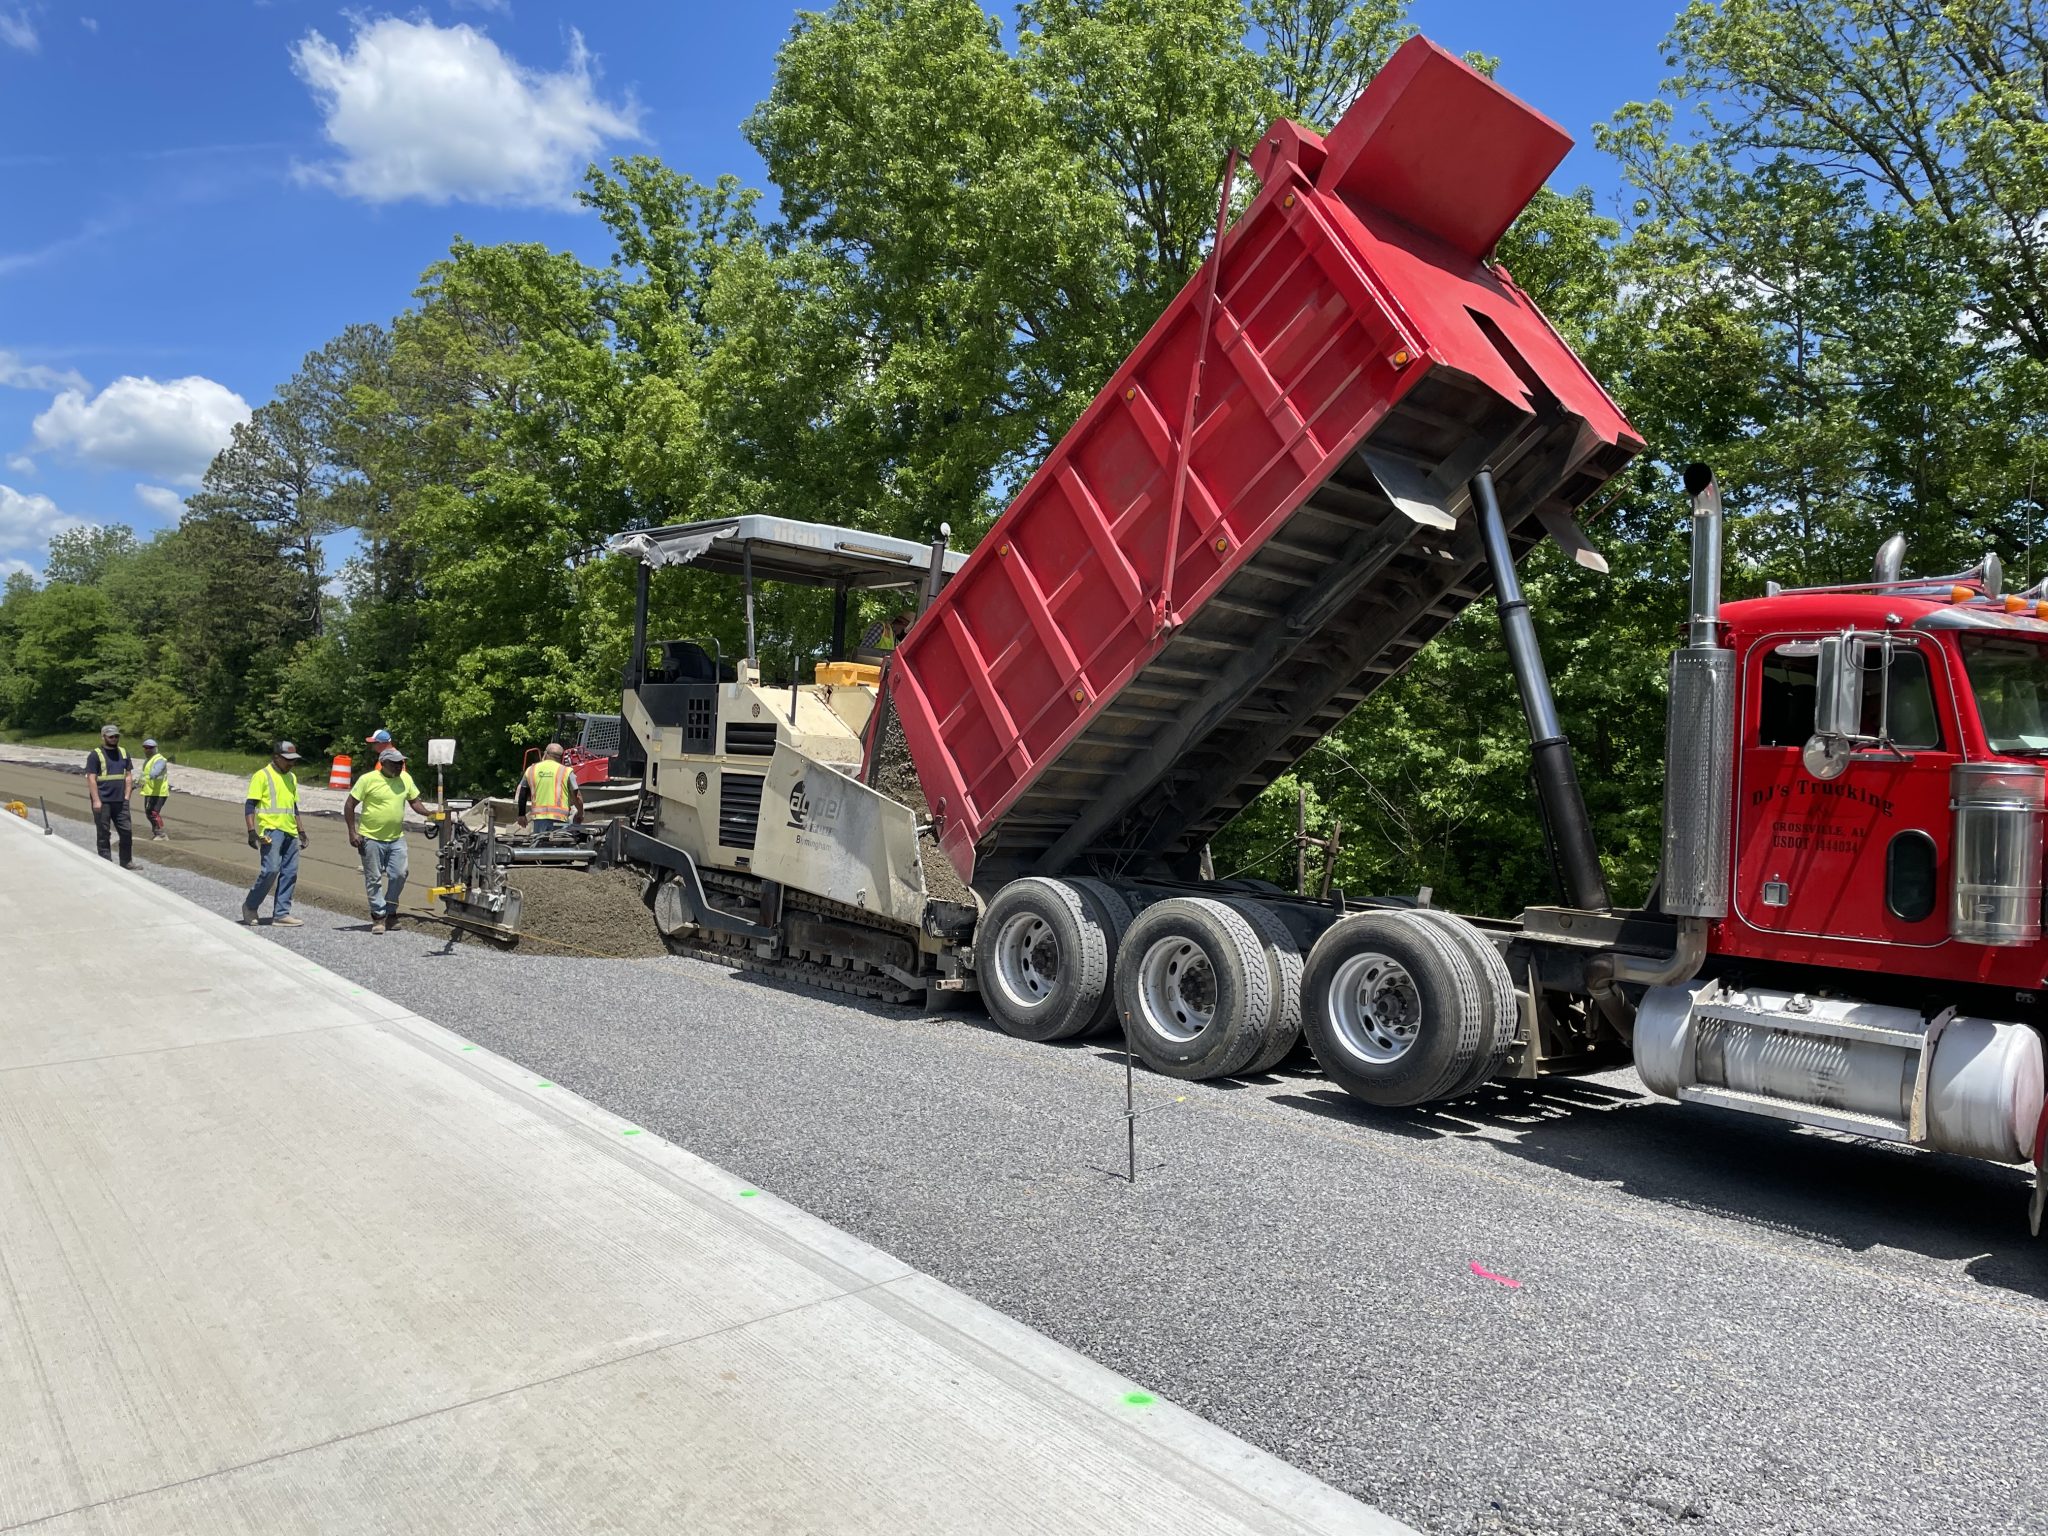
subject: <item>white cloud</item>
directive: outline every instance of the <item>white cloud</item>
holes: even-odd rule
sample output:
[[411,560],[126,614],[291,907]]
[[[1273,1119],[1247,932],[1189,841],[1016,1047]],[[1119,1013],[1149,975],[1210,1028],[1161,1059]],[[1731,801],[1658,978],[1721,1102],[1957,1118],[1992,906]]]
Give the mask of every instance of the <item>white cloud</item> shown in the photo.
[[99,29],[99,24],[96,18],[90,17],[80,17],[80,24],[87,32],[96,33]]
[[5,45],[31,54],[39,52],[40,42],[36,30],[25,9],[5,10],[0,8],[0,45]]
[[453,0],[454,8],[458,10],[470,9],[506,15],[510,15],[512,7],[509,0]]
[[229,442],[234,425],[247,420],[251,411],[241,396],[209,378],[193,376],[161,382],[149,377],[123,376],[93,397],[80,389],[66,389],[33,421],[33,437],[36,448],[62,450],[95,465],[130,469],[176,484],[197,485],[215,454]]
[[0,582],[13,575],[20,574],[37,577],[40,573],[37,567],[19,559],[0,557]]
[[44,552],[51,535],[86,525],[84,520],[67,515],[47,496],[22,492],[0,483],[0,554],[26,552],[39,556]]
[[25,454],[15,454],[9,456],[6,461],[6,466],[10,471],[20,474],[33,474],[37,472],[37,467],[33,459]]
[[89,387],[85,378],[74,370],[29,363],[7,349],[0,348],[0,387],[54,392],[65,389],[85,390]]
[[565,68],[553,73],[528,69],[506,54],[487,35],[466,23],[442,28],[428,20],[357,20],[346,52],[313,30],[292,48],[295,69],[322,106],[326,138],[341,152],[340,159],[295,168],[299,178],[372,202],[461,200],[488,204],[569,206],[580,175],[608,139],[638,138],[639,109],[630,97],[616,104],[600,99],[582,36],[572,32]]
[[152,511],[163,517],[175,519],[181,515],[185,499],[181,493],[167,487],[139,482],[134,488],[137,499]]

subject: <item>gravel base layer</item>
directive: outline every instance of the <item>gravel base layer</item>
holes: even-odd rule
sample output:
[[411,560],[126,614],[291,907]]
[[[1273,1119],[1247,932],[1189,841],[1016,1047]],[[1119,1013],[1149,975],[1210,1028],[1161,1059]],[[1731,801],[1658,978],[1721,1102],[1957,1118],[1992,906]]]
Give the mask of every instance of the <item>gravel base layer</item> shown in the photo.
[[[1654,1101],[1628,1073],[1496,1091],[1447,1112],[1366,1112],[1308,1072],[1206,1087],[1139,1075],[1138,1181],[1125,1182],[1124,1065],[1099,1042],[1057,1048],[1009,1040],[975,1013],[941,1016],[817,997],[685,959],[608,960],[486,952],[413,925],[373,940],[362,922],[304,909],[307,926],[273,938],[838,1224],[1425,1531],[1440,1532],[2039,1532],[2047,1402],[2048,1248],[2026,1235],[2024,1174]],[[226,915],[240,893],[192,872],[160,867],[141,874]]]
[[[629,870],[595,871],[524,866],[510,871],[507,882],[521,893],[519,955],[557,954],[616,959],[646,958],[664,955],[667,950],[652,915],[641,899],[642,878]],[[491,943],[479,937],[471,942]]]

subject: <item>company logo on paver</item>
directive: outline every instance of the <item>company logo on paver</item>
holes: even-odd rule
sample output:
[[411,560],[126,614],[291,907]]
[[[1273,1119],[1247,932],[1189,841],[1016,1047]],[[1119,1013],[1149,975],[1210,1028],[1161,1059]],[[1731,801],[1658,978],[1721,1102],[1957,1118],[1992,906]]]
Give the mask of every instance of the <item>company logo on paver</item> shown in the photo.
[[799,829],[804,828],[808,822],[810,809],[806,786],[800,779],[792,788],[789,797],[790,826]]

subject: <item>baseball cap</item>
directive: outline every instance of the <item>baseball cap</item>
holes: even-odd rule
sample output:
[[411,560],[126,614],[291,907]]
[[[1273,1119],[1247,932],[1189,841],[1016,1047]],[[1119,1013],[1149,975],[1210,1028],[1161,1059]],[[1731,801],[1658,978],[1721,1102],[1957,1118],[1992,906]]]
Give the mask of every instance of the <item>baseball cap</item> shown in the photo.
[[401,750],[394,748],[386,748],[378,754],[378,762],[383,763],[403,763],[407,760]]
[[389,746],[393,739],[388,729],[380,728],[364,739],[367,743]]
[[118,726],[112,723],[103,724],[101,735],[104,737],[117,736],[120,734]]
[[159,744],[156,739],[152,737],[145,737],[142,743],[143,746],[153,748]]
[[296,748],[294,743],[288,740],[279,740],[274,744],[273,755],[289,760],[298,760],[301,755]]

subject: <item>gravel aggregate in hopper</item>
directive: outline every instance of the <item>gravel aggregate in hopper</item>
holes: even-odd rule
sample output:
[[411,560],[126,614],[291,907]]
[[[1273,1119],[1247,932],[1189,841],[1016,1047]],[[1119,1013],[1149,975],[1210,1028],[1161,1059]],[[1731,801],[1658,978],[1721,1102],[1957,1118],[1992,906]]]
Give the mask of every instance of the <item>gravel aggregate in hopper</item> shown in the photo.
[[[899,718],[892,706],[886,714],[882,738],[877,748],[871,787],[913,808],[922,824],[929,824],[930,808],[916,772]],[[931,832],[920,833],[919,844],[928,895],[935,899],[972,906],[974,897]]]

